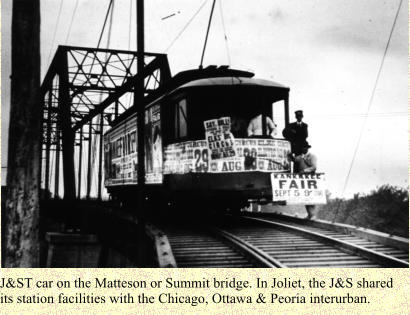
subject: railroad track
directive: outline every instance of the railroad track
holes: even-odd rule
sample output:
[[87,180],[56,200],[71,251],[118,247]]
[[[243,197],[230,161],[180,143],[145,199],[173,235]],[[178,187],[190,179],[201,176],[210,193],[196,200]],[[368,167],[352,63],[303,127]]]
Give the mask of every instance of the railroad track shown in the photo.
[[218,227],[204,226],[200,228],[169,227],[163,229],[167,239],[164,243],[168,243],[170,253],[175,260],[175,267],[271,267],[290,267],[294,268],[309,267],[351,267],[355,268],[374,267],[408,267],[408,254],[404,250],[380,244],[355,236],[327,229],[311,226],[283,218],[258,218],[246,217],[232,217],[219,220],[225,222]]
[[164,229],[168,239],[177,267],[195,267],[210,268],[214,267],[227,268],[240,268],[263,267],[274,267],[261,255],[251,246],[244,246],[233,238],[225,235],[215,229],[209,230],[194,230],[187,228],[169,229]]
[[408,267],[408,262],[389,255],[366,248],[360,245],[336,238],[310,229],[281,222],[277,222],[273,219],[266,220],[266,219],[247,217],[238,218],[236,224],[224,227],[226,231],[261,249],[270,256],[274,257],[285,266],[297,268],[304,267],[349,267],[353,268],[374,267]]
[[266,214],[262,215],[251,216],[251,217],[289,225],[304,229],[359,246],[389,256],[393,257],[408,263],[409,261],[409,240],[404,238],[390,235],[375,231],[344,224],[332,223],[327,221],[317,220],[309,220],[278,214]]

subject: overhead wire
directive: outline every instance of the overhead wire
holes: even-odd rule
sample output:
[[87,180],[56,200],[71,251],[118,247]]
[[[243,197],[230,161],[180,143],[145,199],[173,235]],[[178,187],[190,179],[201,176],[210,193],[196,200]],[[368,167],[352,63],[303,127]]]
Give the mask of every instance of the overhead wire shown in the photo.
[[193,15],[183,27],[177,35],[171,42],[168,46],[164,51],[165,53],[169,51],[169,50],[175,43],[185,31],[192,22],[204,7],[208,0],[204,0],[199,7],[195,12]]
[[[364,130],[367,120],[373,101],[376,90],[385,60],[387,53],[395,27],[403,0],[400,0],[395,16],[389,35],[388,39],[379,68],[377,74],[372,91],[371,96],[369,100],[366,112],[360,131],[358,140],[356,144],[353,156],[349,166],[349,168],[344,184],[342,192],[342,199],[348,184],[353,166],[357,155],[358,149],[360,145]],[[339,206],[335,214],[334,221],[338,214]]]
[[[100,47],[102,39],[110,13],[111,11],[111,15],[112,17],[113,0],[110,0],[105,16],[102,28],[99,37],[97,45],[97,49]],[[91,156],[92,155],[90,170],[91,175],[90,177],[94,179],[94,183],[95,183],[95,179],[93,175],[94,170],[95,166],[95,160],[97,141],[95,136],[93,139]],[[93,67],[95,62],[96,56],[96,54],[94,54],[90,68],[89,72],[91,76]],[[109,28],[109,33],[107,47],[108,48],[111,31],[111,24]],[[102,100],[102,94],[100,94],[99,104]],[[91,190],[93,185],[90,185],[90,193],[91,195]],[[97,125],[100,125],[99,124],[98,117],[97,120]],[[93,117],[92,119],[91,117],[91,125],[92,123]],[[90,155],[90,152],[86,153]],[[110,20],[112,23],[112,18]]]
[[76,1],[73,12],[71,18],[70,24],[69,27],[65,41],[65,43],[66,45],[70,36],[73,23],[76,12],[78,7],[79,1],[80,0],[76,0]]
[[[97,49],[100,48],[101,41],[104,33],[107,21],[113,5],[113,0],[110,0],[107,10],[102,28],[97,45]],[[91,64],[89,72],[90,76],[95,62],[96,56],[96,54],[94,54]]]
[[[109,44],[111,36],[111,31],[113,15],[113,0],[110,0],[105,16],[104,21],[99,37],[97,45],[97,49],[100,47],[108,19],[111,13],[110,23],[107,42],[107,49],[109,46]],[[93,138],[92,149],[92,163],[90,173],[91,171],[91,178],[94,178],[94,182],[95,184],[96,179],[92,176],[95,166],[95,160],[97,140],[96,141],[97,136]],[[95,62],[96,58],[96,54],[93,55],[91,65],[90,66],[89,74],[91,75]],[[100,125],[100,116],[98,116],[97,119],[97,125]],[[99,104],[102,100],[102,94],[100,94]],[[90,152],[86,153],[90,155]],[[83,82],[86,83],[87,81]]]
[[[99,48],[106,24],[109,13],[111,13],[110,18],[108,30],[106,48],[108,49],[110,45],[111,35],[113,22],[114,8],[114,4],[113,0],[111,0],[107,12],[102,31],[99,38],[98,47]],[[99,184],[98,183],[98,178],[100,177],[93,176],[94,169],[98,167],[98,163],[95,163],[96,159],[97,149],[97,137],[94,137],[93,141],[92,150],[92,159],[91,172],[91,176],[94,180],[94,187]],[[102,127],[101,131],[100,129],[99,141],[101,141],[103,136],[103,123],[101,123],[101,118],[103,121],[103,114],[97,116],[97,125]],[[102,94],[100,94],[99,103],[103,102],[102,101]],[[99,147],[98,149],[98,154],[99,152]],[[106,59],[107,61],[107,57],[106,55]]]
[[50,62],[50,60],[53,48],[55,41],[57,31],[61,15],[63,5],[64,1],[65,0],[61,0],[60,3],[59,10],[57,16],[56,23],[54,29],[53,36],[49,52],[47,60],[47,66]]
[[228,65],[231,66],[231,59],[229,47],[227,34],[224,19],[224,17],[222,4],[222,0],[219,0],[219,4],[221,19],[224,35],[225,48],[226,48],[227,55],[228,61]]
[[[128,51],[130,50],[131,44],[131,35],[132,19],[132,6],[133,0],[130,0],[129,16],[129,20],[128,35]],[[131,63],[131,60],[130,61]]]

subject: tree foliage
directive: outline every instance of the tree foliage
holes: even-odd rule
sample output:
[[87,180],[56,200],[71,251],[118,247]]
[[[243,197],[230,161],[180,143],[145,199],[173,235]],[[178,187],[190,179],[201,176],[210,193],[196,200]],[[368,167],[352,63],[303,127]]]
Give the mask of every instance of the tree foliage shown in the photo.
[[389,185],[384,185],[372,191],[368,194],[363,195],[355,194],[353,198],[348,200],[337,198],[331,199],[328,194],[328,204],[320,207],[316,216],[321,219],[343,223],[363,227],[380,231],[393,235],[397,235],[408,238],[409,224],[409,203],[408,205],[409,198],[408,191],[402,188]]

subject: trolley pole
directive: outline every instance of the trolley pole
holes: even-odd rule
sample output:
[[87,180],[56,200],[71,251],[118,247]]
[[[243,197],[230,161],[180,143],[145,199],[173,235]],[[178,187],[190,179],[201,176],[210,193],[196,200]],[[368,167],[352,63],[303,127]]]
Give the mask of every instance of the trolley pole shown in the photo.
[[8,156],[7,192],[5,209],[3,218],[5,229],[2,233],[2,267],[39,267],[39,214],[41,151],[41,129],[42,111],[39,97],[40,87],[40,4],[39,0],[26,1],[22,0],[14,0],[12,15],[12,70],[10,116]]

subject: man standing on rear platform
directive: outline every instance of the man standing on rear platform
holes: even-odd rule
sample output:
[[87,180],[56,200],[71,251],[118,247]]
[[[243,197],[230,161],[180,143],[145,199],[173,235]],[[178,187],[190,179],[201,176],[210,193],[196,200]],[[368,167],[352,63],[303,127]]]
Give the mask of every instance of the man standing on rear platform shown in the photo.
[[303,117],[303,111],[298,109],[295,113],[296,122],[290,124],[284,129],[282,133],[285,139],[291,142],[291,147],[292,153],[296,156],[300,155],[304,146],[308,144],[306,140],[308,136],[308,125],[302,121]]
[[[301,147],[301,154],[295,157],[294,161],[295,163],[295,172],[301,174],[311,174],[316,172],[317,166],[317,159],[315,155],[308,151],[312,147],[307,143]],[[307,218],[310,219],[314,218],[315,212],[315,205],[305,205],[306,210],[308,214]]]

